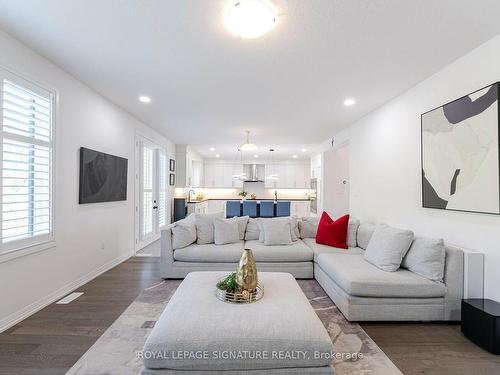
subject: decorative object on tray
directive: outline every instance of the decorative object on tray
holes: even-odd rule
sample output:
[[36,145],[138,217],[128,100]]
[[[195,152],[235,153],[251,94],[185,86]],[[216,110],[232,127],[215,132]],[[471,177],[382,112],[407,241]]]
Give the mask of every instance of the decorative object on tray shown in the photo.
[[256,194],[251,194],[251,200],[256,200],[257,198]]
[[215,294],[218,299],[224,302],[231,303],[250,303],[255,302],[261,299],[264,293],[264,288],[259,282],[254,290],[255,291],[240,290],[236,282],[236,272],[234,272],[219,280],[216,285],[216,289]]
[[205,197],[203,193],[199,193],[197,194],[195,199],[198,201],[202,201],[206,198]]
[[244,250],[240,259],[236,274],[236,282],[240,290],[245,290],[251,292],[253,292],[257,286],[258,280],[257,271],[254,257],[252,251],[249,249],[244,249]]
[[220,279],[216,285],[216,297],[222,301],[233,303],[247,303],[254,302],[262,298],[264,291],[263,286],[258,282],[258,278],[256,266],[252,251],[246,248],[243,252],[236,272],[230,274],[224,278]]

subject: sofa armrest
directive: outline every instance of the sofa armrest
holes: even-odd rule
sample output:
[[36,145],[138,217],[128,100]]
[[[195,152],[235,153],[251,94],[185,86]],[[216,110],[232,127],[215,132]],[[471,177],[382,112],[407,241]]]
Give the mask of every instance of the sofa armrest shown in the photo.
[[165,229],[161,230],[161,241],[160,264],[160,270],[162,278],[169,278],[170,271],[174,261],[172,241],[172,230],[171,232],[172,225],[168,225]]
[[461,301],[463,297],[464,279],[464,254],[462,250],[456,247],[446,245],[444,284],[446,285],[445,303],[444,320],[461,321]]

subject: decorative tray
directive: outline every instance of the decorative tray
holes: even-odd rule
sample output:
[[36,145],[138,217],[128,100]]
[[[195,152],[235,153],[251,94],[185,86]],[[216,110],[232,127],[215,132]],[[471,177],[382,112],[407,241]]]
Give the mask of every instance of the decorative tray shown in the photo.
[[[216,297],[220,300],[227,303],[239,303],[237,304],[246,303],[251,303],[255,302],[259,300],[263,297],[264,293],[264,288],[262,284],[258,281],[256,289],[252,292],[245,291],[241,292],[232,292],[220,289],[216,287],[215,292]],[[224,281],[224,278],[220,279]]]

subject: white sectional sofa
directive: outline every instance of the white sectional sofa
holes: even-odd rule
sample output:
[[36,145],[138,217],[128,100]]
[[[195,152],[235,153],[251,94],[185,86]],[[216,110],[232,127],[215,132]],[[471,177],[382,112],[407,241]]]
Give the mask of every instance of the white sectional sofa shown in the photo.
[[443,282],[434,281],[402,267],[393,272],[387,272],[377,267],[365,259],[365,252],[375,229],[374,225],[362,223],[353,233],[350,225],[348,244],[353,245],[346,250],[315,243],[311,230],[300,230],[301,237],[291,245],[267,246],[257,240],[242,240],[237,243],[223,245],[207,244],[199,245],[195,243],[180,249],[172,250],[172,227],[163,230],[161,237],[161,273],[163,278],[184,278],[189,272],[208,270],[234,271],[244,248],[252,249],[259,271],[279,271],[291,273],[296,278],[315,278],[348,320],[353,321],[451,321],[460,320],[460,305],[463,294],[463,251],[449,246],[445,247]]

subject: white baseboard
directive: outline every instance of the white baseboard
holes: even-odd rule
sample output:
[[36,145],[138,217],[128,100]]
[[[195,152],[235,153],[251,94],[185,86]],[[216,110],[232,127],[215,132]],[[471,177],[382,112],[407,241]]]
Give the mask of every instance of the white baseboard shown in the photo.
[[129,254],[113,260],[107,263],[79,278],[31,304],[19,310],[0,320],[0,333],[6,330],[47,306],[56,301],[100,275],[131,257],[131,255]]

